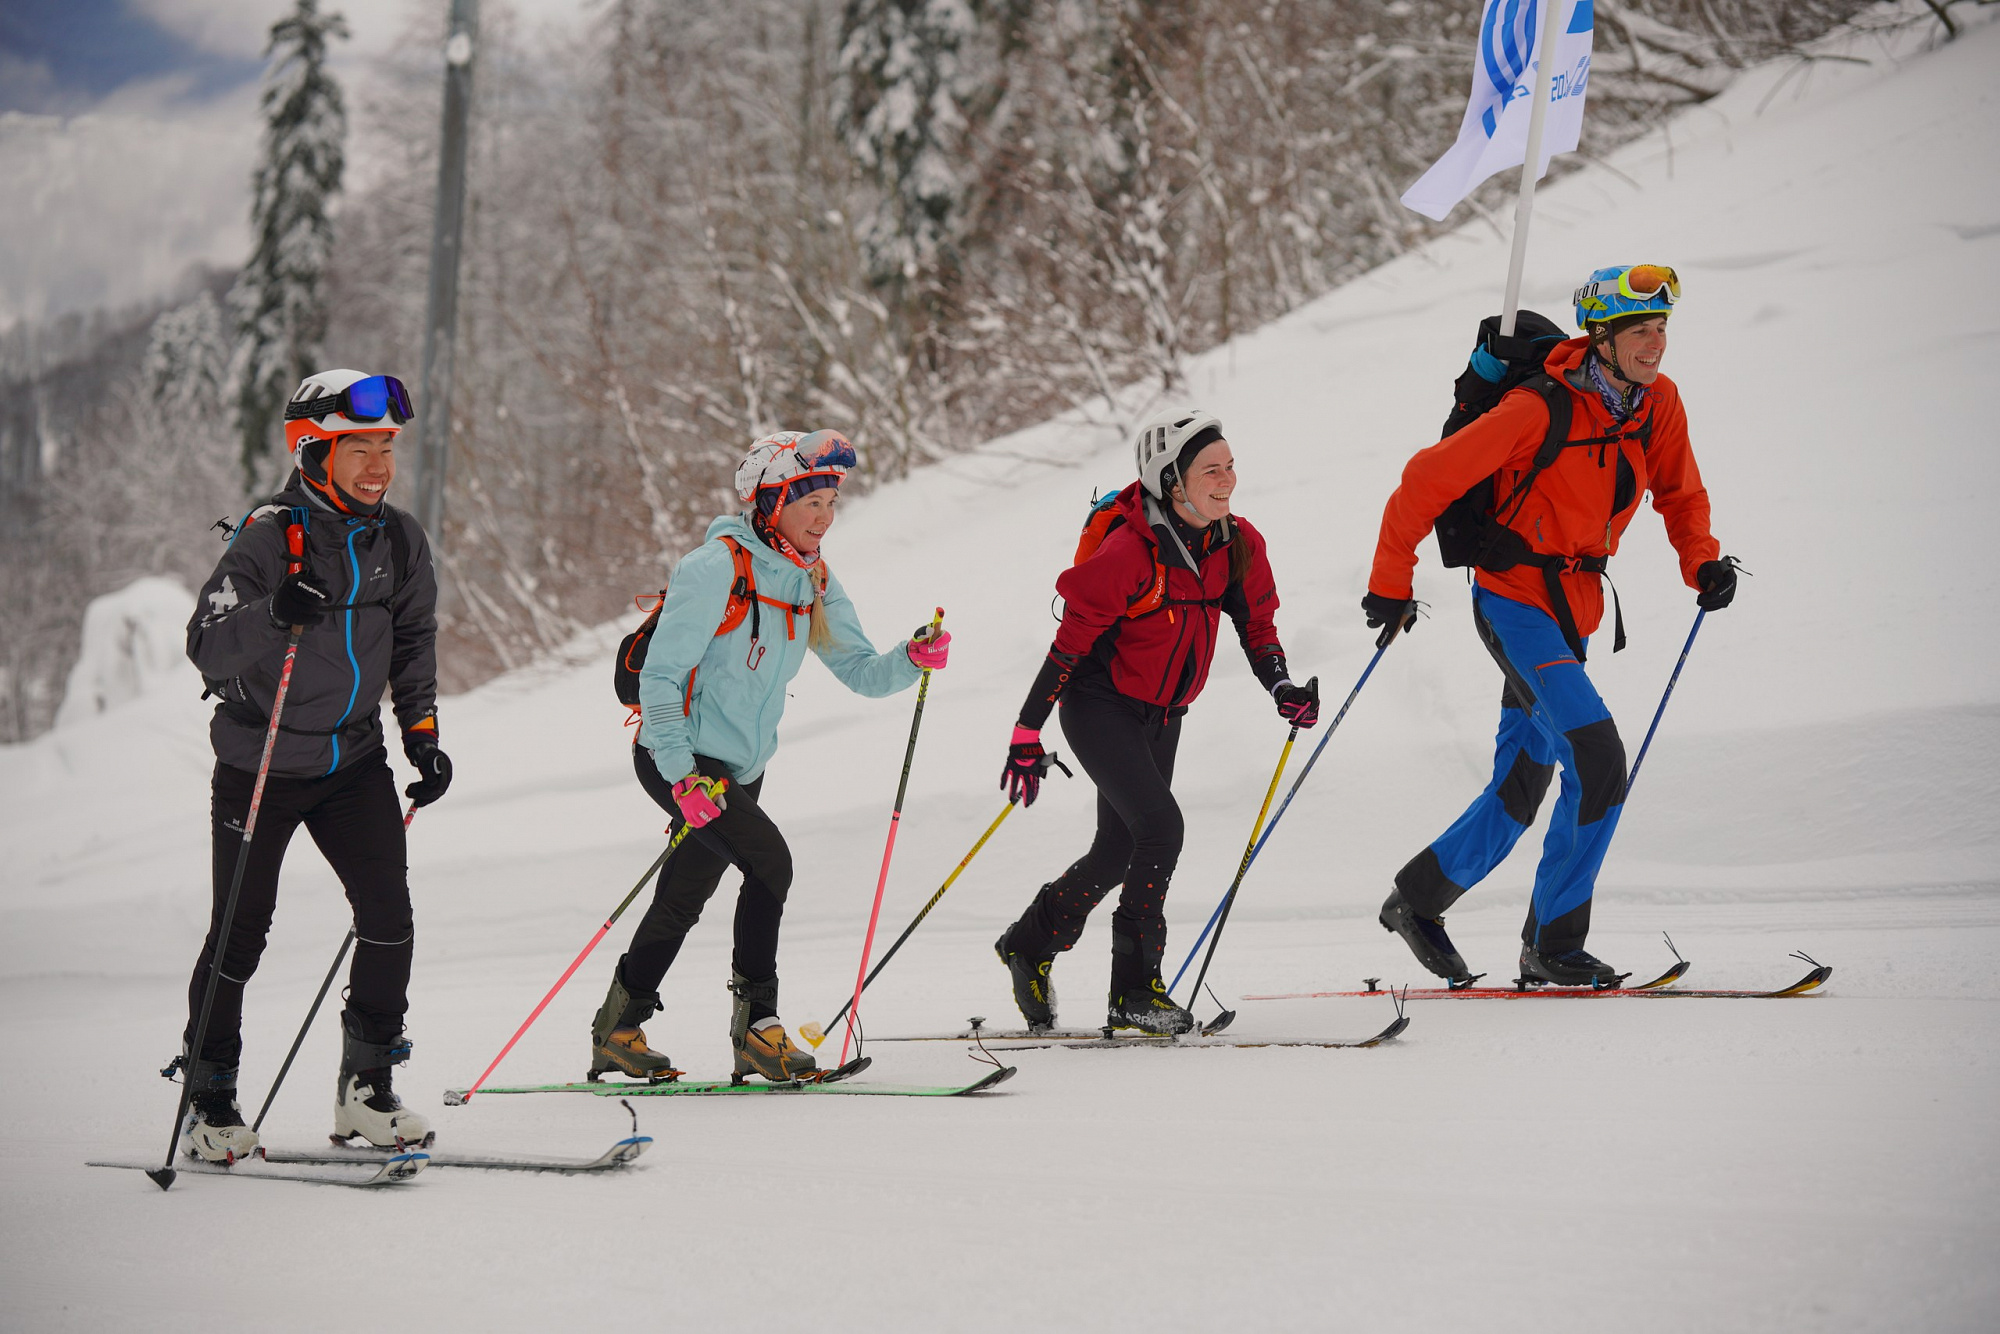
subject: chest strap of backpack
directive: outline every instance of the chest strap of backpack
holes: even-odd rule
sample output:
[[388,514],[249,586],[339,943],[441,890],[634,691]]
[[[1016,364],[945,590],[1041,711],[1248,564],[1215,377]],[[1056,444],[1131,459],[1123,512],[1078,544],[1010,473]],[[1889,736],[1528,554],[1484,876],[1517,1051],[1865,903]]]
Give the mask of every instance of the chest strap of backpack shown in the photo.
[[[1579,664],[1585,663],[1587,658],[1568,598],[1561,582],[1562,572],[1569,571],[1595,574],[1604,578],[1607,585],[1612,584],[1606,575],[1608,556],[1564,556],[1529,552],[1519,563],[1540,567],[1553,613],[1566,643]],[[1627,641],[1615,584],[1611,586],[1614,615],[1614,635],[1613,652],[1623,651]]]
[[[761,607],[767,605],[785,613],[787,641],[796,639],[796,617],[811,613],[811,603],[800,605],[768,597],[758,592],[755,581],[753,557],[749,550],[735,538],[724,535],[720,540],[730,549],[734,573],[723,618],[715,632],[717,637],[727,634],[740,626],[747,615],[751,622],[751,647],[746,657],[746,665],[755,670],[761,631]],[[683,690],[683,717],[690,716],[698,666],[689,671]],[[815,581],[816,591],[823,593],[825,584]]]

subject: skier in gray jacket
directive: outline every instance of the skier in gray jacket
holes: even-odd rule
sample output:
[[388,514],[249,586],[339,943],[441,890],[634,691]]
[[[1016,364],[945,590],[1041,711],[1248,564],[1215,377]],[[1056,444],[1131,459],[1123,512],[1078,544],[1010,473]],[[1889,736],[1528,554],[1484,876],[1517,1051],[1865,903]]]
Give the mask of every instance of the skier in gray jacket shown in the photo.
[[[441,797],[451,781],[451,763],[438,746],[435,649],[436,578],[426,536],[416,519],[383,499],[395,474],[394,439],[410,412],[407,394],[396,378],[335,369],[305,379],[286,410],[287,440],[296,469],[281,492],[248,516],[205,585],[188,628],[188,654],[219,701],[209,729],[217,760],[212,784],[213,900],[210,928],[192,975],[180,1066],[193,1089],[182,1147],[212,1162],[245,1157],[258,1143],[235,1102],[243,991],[259,962],[274,909],[280,866],[292,834],[302,823],[338,875],[353,910],[356,943],[349,975],[334,1135],[384,1146],[430,1143],[426,1119],[404,1108],[392,1089],[391,1067],[407,1059],[411,1045],[402,1035],[414,938],[402,813],[387,760],[380,705],[386,691],[418,780],[404,790],[418,807]],[[220,947],[220,976],[201,1052],[189,1051],[211,966],[292,626],[303,627],[231,929]]]

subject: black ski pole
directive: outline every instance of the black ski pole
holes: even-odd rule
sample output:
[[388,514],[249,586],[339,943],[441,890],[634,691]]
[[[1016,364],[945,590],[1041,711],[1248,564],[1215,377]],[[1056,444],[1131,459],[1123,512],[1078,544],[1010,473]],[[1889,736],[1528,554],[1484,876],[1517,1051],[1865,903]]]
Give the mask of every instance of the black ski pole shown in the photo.
[[[163,1191],[172,1187],[177,1175],[172,1163],[193,1091],[193,1075],[202,1050],[221,973],[221,961],[229,940],[282,714],[304,625],[291,626],[253,790],[244,822],[242,842],[214,941],[208,977],[191,1042],[184,1048],[182,1059],[182,1088],[164,1161],[161,1167],[146,1173]],[[297,573],[304,565],[304,528],[296,522],[288,528],[287,541],[291,559],[288,573]]]
[[1646,734],[1627,780],[1626,793],[1628,797],[1662,716],[1691,650],[1692,645],[1706,615],[1706,609],[1700,609],[1668,682],[1662,698]]
[[[1191,1003],[1199,997],[1202,984],[1229,914],[1238,885],[1266,843],[1311,772],[1318,759],[1386,651],[1398,634],[1413,624],[1417,613],[1412,609],[1406,619],[1401,618],[1384,626],[1376,641],[1376,651],[1289,789],[1277,812],[1272,816],[1243,865],[1236,882],[1226,895],[1218,910],[1216,928],[1190,997]],[[1194,948],[1200,949],[1199,939]]]
[[[253,1134],[258,1131],[291,1067],[300,1048],[348,951],[356,941],[355,931],[350,926],[295,1038],[251,1127]],[[405,830],[409,827],[418,808],[413,801],[404,819]]]

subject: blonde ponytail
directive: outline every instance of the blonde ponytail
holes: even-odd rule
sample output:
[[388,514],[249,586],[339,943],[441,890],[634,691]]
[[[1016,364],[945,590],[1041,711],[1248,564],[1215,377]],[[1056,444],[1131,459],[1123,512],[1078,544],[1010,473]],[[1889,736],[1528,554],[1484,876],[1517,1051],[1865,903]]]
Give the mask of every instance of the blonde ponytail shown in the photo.
[[830,571],[822,557],[816,569],[808,574],[813,588],[813,598],[810,608],[808,644],[813,651],[822,652],[836,647],[837,643],[824,610],[823,595],[830,576]]

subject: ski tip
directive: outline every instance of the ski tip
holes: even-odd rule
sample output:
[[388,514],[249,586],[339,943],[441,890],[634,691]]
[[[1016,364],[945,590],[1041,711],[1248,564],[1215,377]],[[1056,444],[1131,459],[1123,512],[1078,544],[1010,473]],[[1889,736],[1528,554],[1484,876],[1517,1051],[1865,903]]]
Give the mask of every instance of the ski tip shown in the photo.
[[177,1177],[176,1169],[170,1166],[164,1166],[146,1171],[145,1175],[157,1184],[162,1191],[170,1189]]

